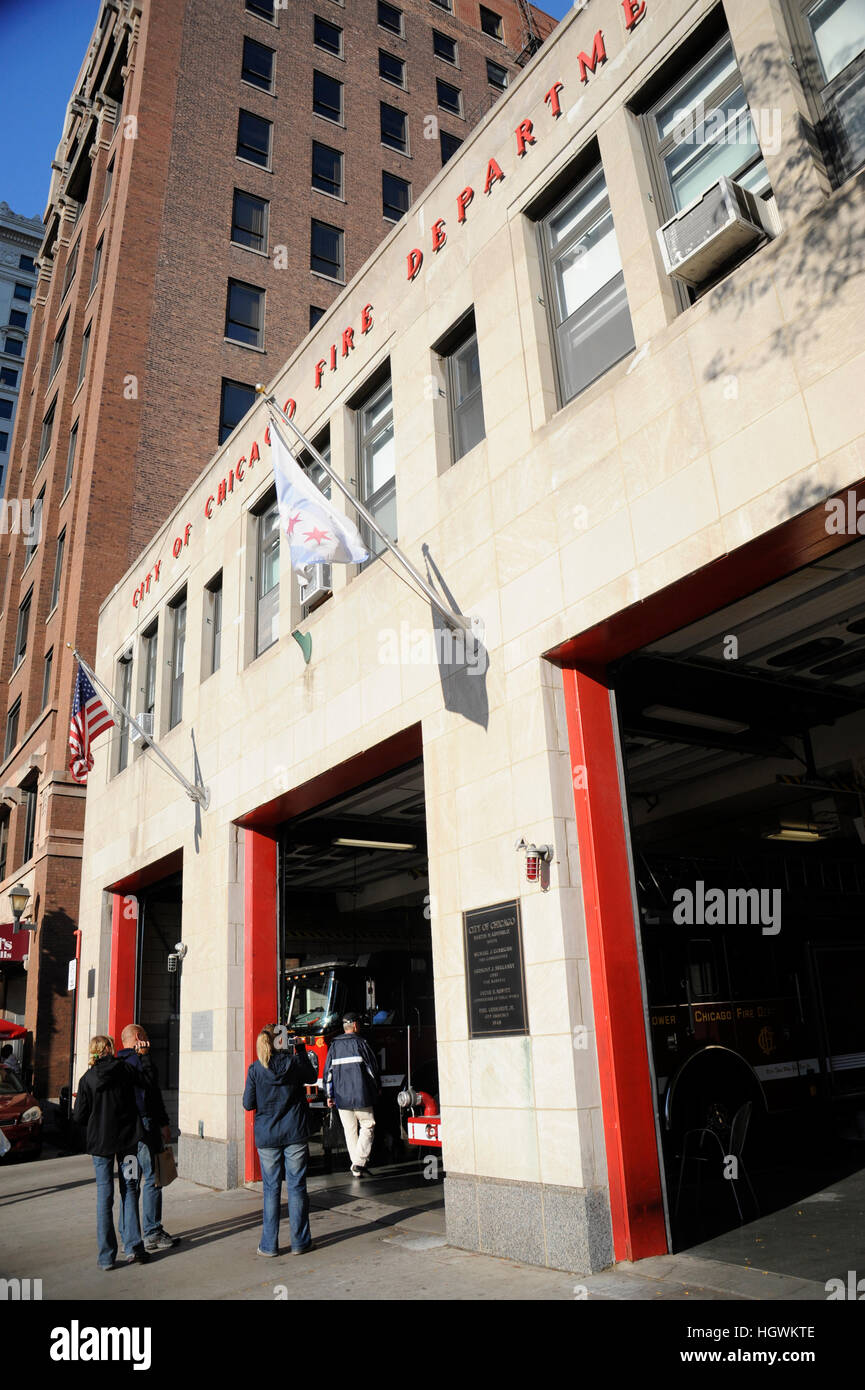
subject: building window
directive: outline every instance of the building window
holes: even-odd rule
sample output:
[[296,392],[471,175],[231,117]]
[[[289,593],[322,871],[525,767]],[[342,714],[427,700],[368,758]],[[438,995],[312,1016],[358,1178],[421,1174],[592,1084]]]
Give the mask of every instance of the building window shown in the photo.
[[18,386],[19,370],[4,366],[0,370],[0,384],[15,388]]
[[0,453],[6,452],[8,449],[9,434],[5,431],[0,431]]
[[635,347],[621,264],[603,170],[598,165],[542,220],[541,231],[546,270],[553,294],[547,296],[555,337],[561,399],[567,402]]
[[0,814],[0,882],[6,879],[6,871],[7,865],[10,817],[8,811],[5,811]]
[[385,103],[380,103],[380,118],[381,140],[382,144],[407,154],[408,150],[407,116],[404,112]]
[[508,74],[507,69],[491,60],[486,59],[487,79],[489,85],[500,91],[504,91],[508,85]]
[[386,219],[398,222],[410,206],[411,185],[406,181],[383,170],[382,177],[383,214]]
[[170,694],[169,729],[173,728],[182,720],[187,607],[186,594],[185,589],[180,596],[170,604],[172,649],[170,663]]
[[19,257],[19,271],[35,272],[36,268],[34,259],[27,255],[21,254]]
[[452,0],[432,0],[432,2],[448,12],[452,12]]
[[238,157],[265,168],[270,168],[270,159],[272,122],[243,109],[239,113],[238,131],[236,153]]
[[[51,689],[51,678],[53,662],[53,647],[48,650],[45,656],[43,666],[43,679],[41,707],[44,711],[49,702]],[[0,881],[2,881],[2,875],[0,875]]]
[[61,302],[67,293],[74,279],[76,272],[81,238],[79,236],[67,257],[65,270],[61,293]]
[[4,350],[7,354],[20,357],[23,356],[23,341],[6,335],[4,343]]
[[23,858],[22,862],[26,863],[33,857],[34,849],[37,805],[37,784],[33,783],[22,788],[24,797],[25,819]]
[[88,298],[95,290],[99,281],[104,241],[104,235],[99,241],[95,249],[91,278],[88,294]]
[[257,251],[266,252],[267,247],[269,203],[265,200],[239,190],[235,189],[233,203],[231,234],[231,241]]
[[342,57],[343,45],[343,33],[342,29],[316,15],[314,19],[314,28],[313,41],[316,46],[338,57]]
[[502,20],[501,16],[480,4],[479,8],[480,14],[480,26],[483,33],[500,41],[503,41]]
[[65,527],[58,537],[55,561],[55,567],[52,587],[50,607],[49,612],[55,608],[59,600],[65,544]]
[[9,315],[9,326],[15,328],[26,329],[27,325],[27,313],[15,310],[10,310]]
[[315,114],[336,123],[342,123],[342,98],[343,84],[323,73],[315,71],[313,87],[313,110]]
[[437,103],[440,108],[458,116],[462,114],[461,90],[440,79],[436,79]]
[[[358,407],[358,430],[360,497],[383,531],[395,542],[397,535],[395,472],[395,453],[391,383],[389,379]],[[362,522],[361,533],[371,556],[377,556],[385,549],[384,542]]]
[[312,148],[312,187],[338,198],[343,197],[343,152],[313,141]]
[[92,323],[87,326],[82,338],[82,346],[78,377],[76,387],[80,386],[85,376],[91,337]]
[[43,485],[34,505],[31,518],[31,529],[24,542],[24,568],[28,565],[37,551],[41,539],[42,519],[46,487]]
[[8,419],[12,418],[14,403],[8,399],[0,399],[0,418]]
[[657,100],[648,113],[646,123],[660,178],[664,221],[705,193],[723,174],[732,178],[757,195],[769,190],[768,176],[746,101],[730,37],[726,34],[704,57]]
[[4,759],[8,757],[17,744],[21,704],[21,697],[19,696],[10,708],[7,717],[6,732],[4,750]]
[[227,439],[255,402],[256,396],[254,387],[228,379],[222,379],[219,433],[219,444]]
[[456,66],[457,60],[457,44],[454,39],[437,31],[433,30],[433,47],[434,55]]
[[[118,661],[115,687],[118,701],[124,710],[131,714],[130,706],[132,693],[132,676],[133,672],[132,651],[128,650]],[[118,733],[117,773],[124,770],[128,764],[130,723],[125,715],[117,715]]]
[[104,181],[102,204],[100,211],[103,211],[109,200],[113,181],[115,162],[115,158],[112,158],[106,169],[105,182]]
[[344,232],[338,228],[313,219],[311,225],[311,258],[310,265],[312,270],[335,280],[342,281],[344,270]]
[[68,313],[54,340],[51,363],[49,373],[49,381],[54,377],[62,361],[66,333],[68,322]]
[[405,88],[405,61],[383,50],[379,50],[379,76],[385,80],[401,88]]
[[403,36],[403,12],[382,0],[378,0],[378,24],[382,27],[399,36]]
[[798,0],[797,18],[806,75],[818,109],[818,128],[824,133],[826,153],[836,183],[842,182],[860,168],[865,160],[865,5],[859,0]]
[[246,0],[245,7],[247,11],[265,19],[275,21],[273,0]]
[[441,129],[440,134],[440,145],[442,165],[445,165],[448,161],[457,151],[463,142],[461,139]]
[[32,287],[28,285],[20,283],[15,283],[13,294],[13,298],[29,304],[31,299]]
[[274,85],[273,77],[275,51],[246,36],[243,43],[242,70],[242,80],[268,92],[272,92]]
[[67,455],[66,471],[64,482],[63,495],[65,496],[69,489],[72,481],[77,444],[79,424],[77,419],[70,432]]
[[485,438],[485,428],[477,337],[473,311],[438,347],[447,375],[447,393],[453,462],[457,461]]
[[257,568],[255,650],[256,657],[278,641],[279,591],[279,555],[280,545],[278,505],[274,498],[257,517]]
[[155,621],[142,637],[143,677],[142,689],[143,703],[143,712],[147,714],[155,714],[157,675],[158,633],[158,625]]
[[252,285],[229,279],[228,286],[225,331],[225,337],[230,340],[248,346],[263,347],[263,339],[265,291]]
[[310,305],[309,312],[309,327],[310,331],[314,328],[327,311],[323,308],[318,306]]
[[39,454],[39,464],[43,461],[51,448],[56,404],[56,396],[43,420],[40,443]]
[[203,680],[219,669],[221,661],[222,596],[223,586],[222,570],[205,587],[204,598],[204,663]]
[[14,668],[20,664],[26,654],[28,636],[30,613],[32,602],[33,589],[31,588],[18,608],[18,616],[15,647]]

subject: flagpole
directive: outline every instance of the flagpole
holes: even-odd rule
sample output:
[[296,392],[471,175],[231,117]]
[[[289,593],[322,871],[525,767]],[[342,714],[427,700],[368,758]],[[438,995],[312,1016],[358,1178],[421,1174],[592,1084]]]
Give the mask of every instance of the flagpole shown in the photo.
[[206,810],[209,804],[209,791],[207,787],[194,785],[188,780],[163,752],[151,735],[147,734],[141,726],[97,676],[89,665],[70,642],[66,646],[73,650],[73,654],[93,684],[97,686],[126,721],[137,731],[144,742],[161,760],[172,774],[181,784],[189,797],[198,803]]
[[384,543],[411,576],[451,628],[457,628],[467,633],[471,632],[470,625],[462,615],[455,612],[444,604],[429,584],[394,542],[385,533],[371,514],[334,471],[299,428],[278,405],[273,394],[266,394],[266,388],[260,385],[255,390],[265,396],[265,401],[294,432],[307,451],[354,507],[364,521]]

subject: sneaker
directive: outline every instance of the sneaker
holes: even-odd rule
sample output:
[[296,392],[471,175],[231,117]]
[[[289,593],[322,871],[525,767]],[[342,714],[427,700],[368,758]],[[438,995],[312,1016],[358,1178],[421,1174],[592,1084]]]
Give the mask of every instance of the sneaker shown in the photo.
[[357,1177],[361,1177],[363,1174],[363,1169],[360,1165],[356,1164],[352,1164],[350,1170],[353,1176]]
[[299,1249],[292,1249],[291,1254],[294,1256],[306,1254],[316,1249],[315,1242],[310,1241],[310,1243],[304,1247]]
[[259,1246],[256,1251],[257,1255],[270,1258],[274,1258],[278,1256],[278,1251],[269,1252],[264,1250]]
[[180,1242],[181,1237],[174,1237],[163,1230],[152,1236],[145,1239],[144,1245],[145,1251],[151,1253],[172,1248]]
[[126,1263],[129,1264],[139,1263],[144,1264],[149,1262],[150,1256],[142,1245],[130,1255],[126,1256]]

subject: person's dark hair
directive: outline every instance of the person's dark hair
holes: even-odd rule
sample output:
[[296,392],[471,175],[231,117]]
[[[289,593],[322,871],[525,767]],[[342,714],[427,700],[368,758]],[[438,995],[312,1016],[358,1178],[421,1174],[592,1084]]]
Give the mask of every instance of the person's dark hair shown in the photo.
[[0,1048],[0,1062],[8,1057],[13,1055],[14,1050],[11,1044],[7,1043]]

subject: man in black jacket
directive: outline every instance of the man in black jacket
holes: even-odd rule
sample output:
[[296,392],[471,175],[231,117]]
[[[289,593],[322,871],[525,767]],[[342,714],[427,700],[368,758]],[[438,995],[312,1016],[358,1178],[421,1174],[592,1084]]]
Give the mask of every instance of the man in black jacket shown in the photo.
[[161,1092],[156,1065],[151,1055],[149,1038],[143,1027],[135,1023],[125,1026],[121,1035],[122,1048],[117,1055],[129,1065],[134,1081],[137,1106],[145,1134],[138,1147],[138,1156],[142,1177],[142,1224],[145,1250],[150,1253],[171,1248],[179,1243],[179,1238],[171,1235],[162,1227],[162,1189],[156,1186],[157,1174],[156,1156],[171,1140],[171,1131]]
[[354,1012],[347,1012],[343,1018],[344,1034],[335,1038],[328,1052],[324,1073],[324,1079],[328,1106],[339,1110],[349,1152],[352,1175],[361,1177],[367,1168],[372,1147],[375,1124],[373,1107],[380,1090],[380,1070],[376,1056],[369,1044],[358,1035],[360,1016]]
[[79,1081],[73,1119],[86,1127],[86,1151],[92,1156],[97,1185],[98,1268],[105,1270],[113,1269],[118,1249],[113,1219],[114,1167],[117,1161],[122,1214],[121,1223],[129,1263],[146,1263],[149,1259],[142,1242],[138,1213],[139,1169],[137,1151],[142,1132],[129,1066],[113,1055],[113,1040],[100,1034],[92,1039],[90,1045],[90,1068]]

